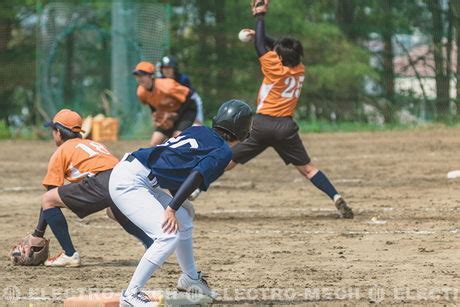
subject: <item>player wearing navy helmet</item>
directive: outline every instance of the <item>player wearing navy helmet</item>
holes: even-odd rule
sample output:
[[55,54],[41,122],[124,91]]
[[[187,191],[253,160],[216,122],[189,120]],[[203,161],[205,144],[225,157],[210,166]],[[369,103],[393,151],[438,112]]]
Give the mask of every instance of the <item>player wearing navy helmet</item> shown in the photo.
[[[187,291],[198,291],[213,298],[217,296],[209,287],[196,268],[193,252],[192,240],[193,214],[181,205],[195,189],[207,190],[211,183],[221,176],[233,156],[230,146],[245,138],[248,134],[253,110],[244,102],[239,100],[230,100],[223,104],[214,118],[212,129],[204,126],[194,126],[183,131],[178,137],[172,138],[163,144],[154,147],[140,149],[130,154],[126,154],[124,158],[112,171],[109,182],[110,196],[117,208],[135,224],[154,240],[153,244],[148,248],[138,265],[127,288],[120,297],[120,306],[148,306],[152,304],[149,299],[141,290],[154,272],[155,272],[175,250],[182,273],[178,281],[177,289]],[[169,190],[173,197],[163,192],[160,188]]]
[[172,78],[177,82],[185,86],[194,90],[193,95],[193,99],[196,104],[197,110],[195,121],[195,124],[202,124],[204,120],[203,102],[201,98],[194,88],[193,89],[192,84],[188,76],[180,71],[178,62],[176,57],[171,55],[163,57],[159,63],[160,69],[161,77],[166,78]]

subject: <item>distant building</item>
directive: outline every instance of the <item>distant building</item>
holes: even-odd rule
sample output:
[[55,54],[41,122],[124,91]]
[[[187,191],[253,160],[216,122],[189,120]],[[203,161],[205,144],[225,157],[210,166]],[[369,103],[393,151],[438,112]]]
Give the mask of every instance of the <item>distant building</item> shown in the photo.
[[[436,97],[435,65],[432,46],[427,44],[423,44],[412,47],[409,51],[409,53],[402,53],[394,58],[395,80],[395,90],[399,93],[405,93],[409,92],[418,97],[424,97],[423,92],[425,92],[426,97],[431,99]],[[450,98],[456,98],[456,79],[452,76],[450,91]],[[455,72],[457,63],[456,64],[457,55],[456,48],[454,47],[451,64],[452,71]]]

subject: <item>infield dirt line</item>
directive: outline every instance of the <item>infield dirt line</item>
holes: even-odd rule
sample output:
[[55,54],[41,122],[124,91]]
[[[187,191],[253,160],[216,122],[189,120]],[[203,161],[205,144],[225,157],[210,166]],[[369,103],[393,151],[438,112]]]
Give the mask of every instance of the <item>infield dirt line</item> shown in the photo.
[[[324,234],[327,235],[331,234],[342,235],[363,235],[400,234],[428,235],[433,235],[442,233],[445,234],[460,234],[460,229],[456,228],[454,229],[426,230],[417,230],[409,229],[393,230],[371,231],[352,230],[344,231],[325,231],[321,230],[315,231],[310,231],[306,230],[302,231],[274,230],[244,230],[240,230],[236,232],[229,230],[220,231],[218,230],[211,230],[207,232],[211,233],[224,234],[234,233],[255,234],[253,235],[266,234],[315,234],[320,235]],[[76,225],[86,228],[103,229],[117,229],[121,227],[117,226],[97,225],[88,224],[77,222]]]

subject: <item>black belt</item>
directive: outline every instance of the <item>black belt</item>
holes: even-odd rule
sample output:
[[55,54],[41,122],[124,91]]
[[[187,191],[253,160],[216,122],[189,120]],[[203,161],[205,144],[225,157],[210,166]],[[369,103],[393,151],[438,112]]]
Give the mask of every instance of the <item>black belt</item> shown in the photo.
[[[125,160],[129,162],[131,162],[137,159],[136,158],[136,157],[131,154],[129,154],[126,158]],[[148,179],[151,181],[156,178],[155,177],[155,176],[151,170],[148,176]]]

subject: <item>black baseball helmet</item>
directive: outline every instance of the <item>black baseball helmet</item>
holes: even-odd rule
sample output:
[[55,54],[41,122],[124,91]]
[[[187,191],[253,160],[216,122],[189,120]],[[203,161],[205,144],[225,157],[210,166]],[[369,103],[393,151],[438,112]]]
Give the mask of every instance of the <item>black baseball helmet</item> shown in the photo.
[[232,135],[239,140],[244,140],[248,136],[253,112],[250,106],[245,102],[241,100],[236,99],[232,99],[223,103],[219,109],[217,113],[213,118],[212,127],[221,129]]
[[160,62],[160,68],[167,67],[172,67],[176,69],[178,68],[178,62],[175,56],[168,55],[163,57],[162,58]]

